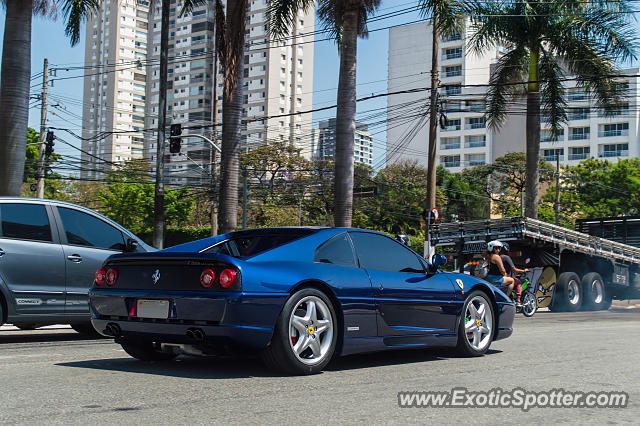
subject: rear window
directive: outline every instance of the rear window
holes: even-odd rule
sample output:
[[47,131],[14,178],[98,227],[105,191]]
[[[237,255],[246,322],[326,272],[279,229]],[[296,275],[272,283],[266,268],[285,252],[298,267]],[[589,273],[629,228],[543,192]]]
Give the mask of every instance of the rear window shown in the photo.
[[278,233],[260,234],[241,236],[235,236],[229,239],[219,243],[214,246],[202,251],[204,253],[217,253],[226,254],[235,257],[248,257],[256,255],[278,247],[303,237],[311,233],[304,230],[296,233],[289,232],[285,233]]

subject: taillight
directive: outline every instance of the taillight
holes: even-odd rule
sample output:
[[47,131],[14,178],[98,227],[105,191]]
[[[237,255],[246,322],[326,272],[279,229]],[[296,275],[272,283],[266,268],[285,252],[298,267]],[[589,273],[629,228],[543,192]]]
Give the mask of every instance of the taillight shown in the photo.
[[95,282],[97,285],[101,285],[104,284],[106,277],[106,270],[103,268],[101,268],[97,270],[95,274]]
[[204,269],[206,270],[203,270],[200,277],[200,281],[201,285],[205,288],[209,288],[213,285],[215,278],[215,274],[213,270],[209,269]]
[[118,270],[115,268],[111,268],[107,270],[106,275],[106,281],[107,285],[112,286],[115,284],[118,277]]
[[221,272],[219,279],[220,283],[220,284],[223,288],[227,288],[231,287],[234,283],[236,279],[237,275],[236,271],[235,271],[231,269],[226,269]]

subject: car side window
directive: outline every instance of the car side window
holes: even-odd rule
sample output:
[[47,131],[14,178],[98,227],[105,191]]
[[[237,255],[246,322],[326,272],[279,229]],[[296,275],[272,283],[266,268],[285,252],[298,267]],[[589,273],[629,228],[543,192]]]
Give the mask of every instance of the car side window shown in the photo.
[[417,255],[397,241],[383,235],[363,232],[349,232],[354,244],[359,261],[362,268],[392,272],[419,273],[424,273],[425,271]]
[[40,204],[4,203],[0,205],[1,236],[8,238],[14,238],[27,240],[46,241],[52,241],[52,235],[49,221],[45,206]]
[[352,246],[349,240],[347,233],[342,233],[342,234],[335,236],[322,244],[317,249],[314,256],[314,262],[331,264],[349,267],[356,267]]
[[62,207],[58,207],[58,211],[60,215],[68,242],[68,244],[114,250],[124,251],[126,246],[124,240],[122,232],[103,221],[93,216],[77,210]]

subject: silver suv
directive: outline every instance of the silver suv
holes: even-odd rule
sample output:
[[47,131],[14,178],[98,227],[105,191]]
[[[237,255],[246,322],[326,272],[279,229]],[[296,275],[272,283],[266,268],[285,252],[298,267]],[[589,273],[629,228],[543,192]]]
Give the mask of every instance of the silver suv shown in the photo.
[[84,333],[94,333],[89,320],[88,291],[93,282],[95,272],[110,255],[124,251],[137,252],[156,251],[126,229],[107,218],[90,209],[69,203],[39,199],[0,197],[0,324],[9,323],[23,329],[31,329],[44,325],[65,323],[70,325],[77,331]]

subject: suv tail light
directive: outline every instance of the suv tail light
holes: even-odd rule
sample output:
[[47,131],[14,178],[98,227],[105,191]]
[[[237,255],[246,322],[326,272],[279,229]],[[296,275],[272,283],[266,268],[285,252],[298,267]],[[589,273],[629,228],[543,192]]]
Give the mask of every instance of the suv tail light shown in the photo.
[[118,276],[118,270],[115,268],[111,268],[107,270],[106,275],[106,281],[107,285],[112,286],[116,283]]
[[95,274],[95,281],[96,285],[101,285],[105,283],[106,275],[107,271],[103,268],[101,268],[97,270]]
[[237,275],[236,271],[235,271],[231,269],[226,269],[221,272],[219,279],[220,283],[220,284],[223,288],[227,288],[231,287],[234,283],[236,279]]
[[215,278],[215,273],[213,270],[209,269],[204,269],[201,274],[200,278],[200,282],[203,288],[209,288],[213,285]]

